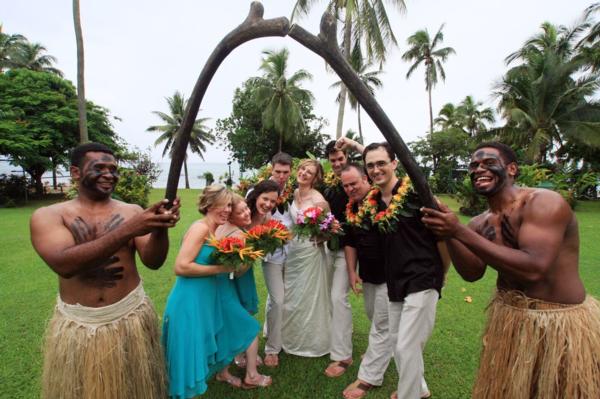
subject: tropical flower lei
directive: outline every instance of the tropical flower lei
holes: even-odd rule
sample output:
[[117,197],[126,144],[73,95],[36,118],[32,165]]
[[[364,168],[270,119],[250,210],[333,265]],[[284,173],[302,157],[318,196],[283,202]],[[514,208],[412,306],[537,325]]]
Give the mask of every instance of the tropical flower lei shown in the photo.
[[371,190],[363,202],[361,208],[365,208],[363,212],[365,216],[368,216],[373,226],[377,226],[380,232],[387,233],[396,231],[398,221],[400,216],[404,214],[403,209],[407,204],[407,194],[412,190],[412,183],[407,175],[402,180],[397,192],[393,195],[390,203],[386,209],[382,211],[377,211],[378,196],[380,195],[380,190],[377,186]]
[[329,171],[331,172],[326,173],[323,179],[323,184],[327,187],[336,187],[340,186],[341,182],[341,181],[340,177],[336,175],[333,171]]
[[370,199],[370,201],[374,201],[373,206],[368,203],[368,200],[370,197],[372,189],[362,201],[359,206],[357,212],[353,212],[353,208],[355,203],[354,201],[350,200],[346,206],[345,214],[346,218],[346,223],[352,226],[365,229],[368,228],[368,223],[370,214],[372,211],[376,211],[376,207],[377,203],[374,199]]
[[293,198],[294,189],[292,183],[288,181],[288,182],[283,190],[277,199],[276,204],[277,207],[283,205],[287,207],[288,204],[292,202]]

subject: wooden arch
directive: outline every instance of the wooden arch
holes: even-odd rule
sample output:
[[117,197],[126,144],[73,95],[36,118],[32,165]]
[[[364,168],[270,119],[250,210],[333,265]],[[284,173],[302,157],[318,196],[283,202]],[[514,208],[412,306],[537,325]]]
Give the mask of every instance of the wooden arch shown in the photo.
[[187,105],[180,130],[174,143],[166,190],[166,198],[171,201],[175,198],[182,166],[188,145],[191,131],[202,101],[211,80],[223,60],[238,46],[253,39],[272,36],[289,36],[324,59],[338,75],[363,108],[369,115],[391,146],[412,181],[413,185],[423,204],[429,207],[437,208],[433,196],[425,178],[405,143],[383,110],[356,73],[341,54],[336,36],[336,19],[326,11],[321,20],[319,36],[314,36],[295,23],[291,25],[286,17],[263,20],[264,8],[260,2],[253,1],[247,18],[236,28],[223,38],[212,52],[199,76]]

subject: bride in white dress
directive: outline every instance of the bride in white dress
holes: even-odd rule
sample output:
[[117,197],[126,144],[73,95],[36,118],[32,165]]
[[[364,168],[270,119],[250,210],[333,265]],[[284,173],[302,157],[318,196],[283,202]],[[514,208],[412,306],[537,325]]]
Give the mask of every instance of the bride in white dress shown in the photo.
[[[323,243],[318,243],[306,238],[294,238],[289,247],[284,276],[284,299],[282,329],[283,348],[287,353],[307,357],[319,357],[329,353],[330,347],[331,311],[330,289],[331,269],[327,259]],[[307,208],[317,206],[329,211],[329,205],[323,197],[314,187],[322,178],[324,172],[319,162],[311,159],[300,162],[297,174],[298,189],[294,191],[294,199],[289,209],[292,221],[296,222],[297,215]]]

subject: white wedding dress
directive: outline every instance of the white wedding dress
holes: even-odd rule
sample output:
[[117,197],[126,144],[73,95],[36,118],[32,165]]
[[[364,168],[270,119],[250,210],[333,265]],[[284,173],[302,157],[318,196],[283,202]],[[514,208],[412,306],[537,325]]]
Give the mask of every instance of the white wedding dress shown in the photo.
[[[283,350],[287,353],[307,357],[320,357],[330,352],[331,306],[330,285],[331,269],[329,265],[323,244],[318,245],[304,238],[294,238],[289,245],[284,275],[284,299],[282,329]],[[295,200],[289,208],[291,218],[294,223],[299,212]]]

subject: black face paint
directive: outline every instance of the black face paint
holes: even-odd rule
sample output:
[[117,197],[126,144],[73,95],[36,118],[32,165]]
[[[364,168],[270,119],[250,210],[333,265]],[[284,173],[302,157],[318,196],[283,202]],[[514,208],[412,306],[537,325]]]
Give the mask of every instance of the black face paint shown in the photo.
[[[110,197],[119,178],[119,174],[112,156],[106,155],[97,160],[91,160],[82,171],[82,177],[80,183],[82,187],[86,189],[86,192],[96,199],[104,199]],[[100,189],[97,185],[99,179],[103,177],[104,176],[113,183],[113,188],[109,190]]]
[[[501,190],[504,186],[507,179],[507,173],[502,159],[496,153],[487,153],[482,150],[475,152],[472,162],[468,166],[469,175],[474,188],[478,194],[486,196],[492,196]],[[486,189],[477,188],[475,184],[475,180],[478,176],[477,172],[479,168],[487,170],[498,178],[496,182],[497,183]]]

